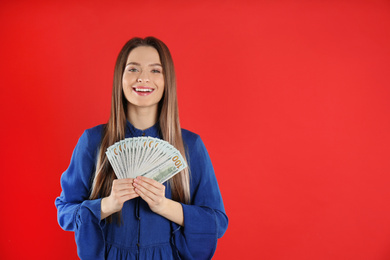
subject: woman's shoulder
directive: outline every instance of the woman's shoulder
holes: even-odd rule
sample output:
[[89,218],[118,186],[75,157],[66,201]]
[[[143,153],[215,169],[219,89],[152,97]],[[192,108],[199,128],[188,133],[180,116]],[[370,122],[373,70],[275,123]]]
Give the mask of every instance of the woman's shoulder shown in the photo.
[[80,138],[79,142],[85,143],[88,146],[96,146],[100,145],[101,140],[104,132],[104,124],[102,124],[86,129]]
[[85,132],[87,134],[90,136],[99,136],[101,137],[102,135],[104,130],[105,124],[101,124],[97,125],[93,127],[86,129]]
[[188,144],[192,144],[196,142],[200,139],[200,136],[197,134],[186,129],[181,129],[182,131],[182,137],[184,142],[188,145]]
[[188,130],[184,129],[182,129],[182,135],[183,141],[185,145],[189,151],[197,151],[206,150],[205,146],[201,137],[197,134]]

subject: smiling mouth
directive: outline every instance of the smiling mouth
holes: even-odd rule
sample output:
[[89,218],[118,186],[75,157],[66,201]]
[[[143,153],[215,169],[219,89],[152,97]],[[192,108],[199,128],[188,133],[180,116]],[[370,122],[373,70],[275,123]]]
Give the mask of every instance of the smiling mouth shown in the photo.
[[154,89],[145,87],[135,87],[132,89],[136,92],[143,93],[150,93],[154,91]]

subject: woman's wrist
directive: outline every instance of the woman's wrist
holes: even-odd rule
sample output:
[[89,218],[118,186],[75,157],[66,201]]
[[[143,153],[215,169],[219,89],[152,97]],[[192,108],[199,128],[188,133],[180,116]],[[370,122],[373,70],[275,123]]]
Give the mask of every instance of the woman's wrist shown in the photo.
[[160,211],[156,212],[154,212],[181,226],[184,226],[184,215],[182,206],[180,203],[170,199],[166,198],[164,202],[164,204]]
[[112,210],[109,206],[110,204],[108,200],[108,197],[105,197],[101,199],[101,220],[102,220],[111,215],[114,213],[116,212]]

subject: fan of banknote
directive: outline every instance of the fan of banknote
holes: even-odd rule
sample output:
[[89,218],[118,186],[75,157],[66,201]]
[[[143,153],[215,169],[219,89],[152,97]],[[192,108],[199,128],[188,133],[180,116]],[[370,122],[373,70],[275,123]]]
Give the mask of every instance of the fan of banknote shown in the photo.
[[118,179],[129,178],[135,178],[138,176],[144,176],[155,180],[161,183],[163,183],[187,167],[187,165],[181,154],[174,146],[163,140],[151,137],[136,137],[132,138],[127,138],[116,143],[107,148],[106,155]]

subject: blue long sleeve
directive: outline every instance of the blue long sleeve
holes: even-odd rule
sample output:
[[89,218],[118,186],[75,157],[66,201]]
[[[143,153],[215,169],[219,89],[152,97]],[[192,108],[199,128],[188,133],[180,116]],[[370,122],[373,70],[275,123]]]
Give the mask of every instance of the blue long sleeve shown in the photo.
[[90,138],[89,133],[85,131],[79,140],[74,150],[69,167],[63,174],[61,178],[62,194],[56,199],[55,204],[57,208],[58,216],[58,221],[61,227],[65,230],[75,232],[75,238],[80,259],[104,259],[104,236],[102,230],[105,221],[100,221],[101,213],[101,200],[88,200],[91,184],[91,178],[95,168],[96,154],[98,143],[96,138]]
[[183,131],[183,136],[190,152],[191,178],[191,205],[182,204],[184,216],[184,228],[173,223],[173,233],[174,243],[180,254],[185,259],[211,259],[216,249],[218,238],[222,237],[226,230],[228,225],[228,219],[226,215],[222,199],[211,161],[203,142],[199,136]]

